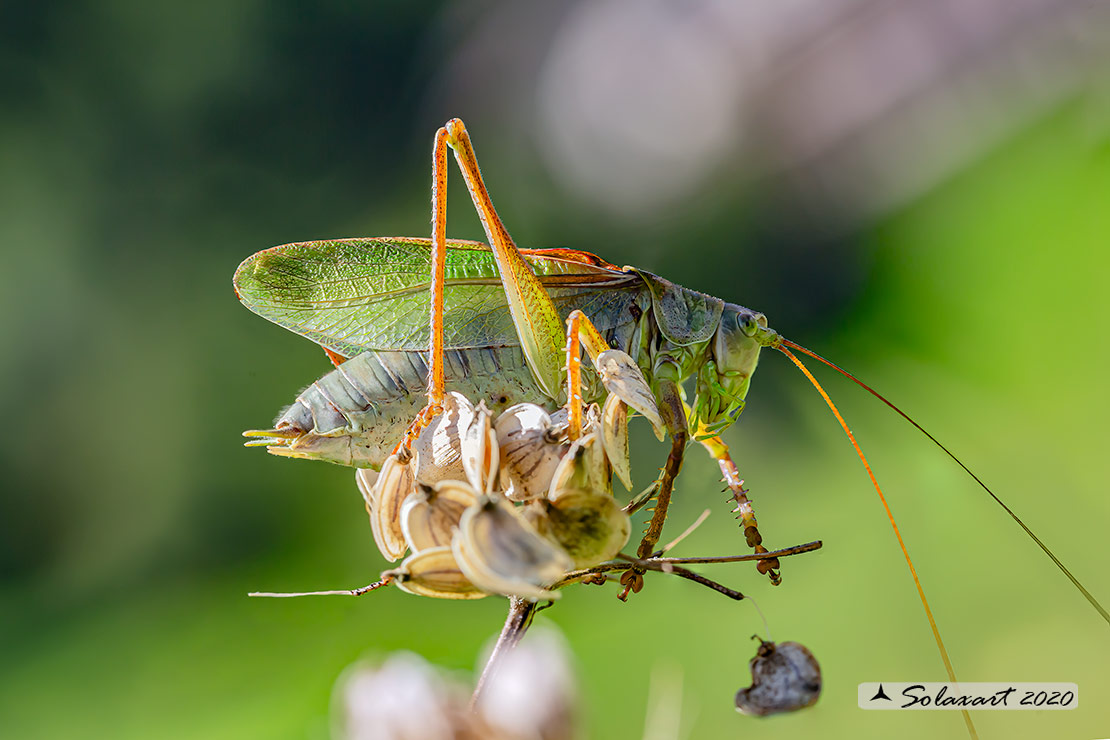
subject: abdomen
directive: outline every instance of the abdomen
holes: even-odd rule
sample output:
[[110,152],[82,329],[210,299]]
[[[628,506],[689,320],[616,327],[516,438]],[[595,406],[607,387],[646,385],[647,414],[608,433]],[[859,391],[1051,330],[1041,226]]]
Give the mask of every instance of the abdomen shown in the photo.
[[[343,363],[305,389],[276,422],[274,430],[283,438],[272,451],[278,454],[326,460],[340,464],[378,469],[399,441],[411,422],[425,405],[428,369],[426,351],[367,351]],[[519,347],[446,350],[445,355],[446,389],[459,391],[475,403],[482,401],[496,414],[514,403],[529,402],[551,407],[557,404],[542,393],[536,385]]]

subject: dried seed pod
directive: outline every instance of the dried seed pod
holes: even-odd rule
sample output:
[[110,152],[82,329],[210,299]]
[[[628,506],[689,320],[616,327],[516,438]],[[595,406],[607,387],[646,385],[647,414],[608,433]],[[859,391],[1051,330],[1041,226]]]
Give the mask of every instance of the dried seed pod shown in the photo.
[[446,546],[432,548],[415,553],[404,560],[398,568],[385,572],[382,576],[392,576],[394,584],[404,591],[417,595],[456,600],[483,598],[489,594],[479,589],[466,578],[459,567],[451,548]]
[[371,469],[357,469],[355,474],[356,484],[365,502],[368,513],[370,512],[373,504],[372,496],[374,487],[379,476],[379,472]]
[[615,395],[611,395],[606,399],[602,411],[600,427],[606,456],[613,471],[628,491],[632,489],[628,434],[627,404]]
[[464,574],[473,584],[486,591],[536,600],[558,598],[559,594],[545,589],[572,567],[573,563],[569,555],[556,545],[539,534],[512,505],[502,500],[486,498],[465,511],[452,543],[455,559]]
[[404,555],[407,548],[401,524],[401,508],[404,501],[414,490],[414,478],[411,461],[402,462],[398,455],[394,454],[387,458],[368,498],[368,510],[374,539],[384,557],[392,563]]
[[448,392],[443,401],[442,410],[421,433],[412,446],[416,479],[430,485],[444,479],[460,480],[465,478],[462,456],[462,440],[476,419],[476,409],[466,397],[456,392]]
[[777,643],[760,640],[761,644],[756,655],[750,662],[752,685],[737,692],[735,699],[737,710],[747,715],[763,716],[797,710],[814,704],[819,698],[822,685],[820,666],[811,652],[804,646],[796,642]]
[[523,403],[512,406],[499,416],[494,425],[500,452],[500,463],[502,479],[506,497],[513,501],[526,501],[544,496],[548,491],[552,477],[562,458],[570,448],[553,418],[542,408],[534,404]]
[[417,483],[417,490],[406,498],[400,513],[401,526],[405,540],[414,553],[437,547],[450,547],[451,540],[464,511],[477,501],[477,496],[471,486],[460,481],[443,480],[433,486]]
[[598,370],[607,391],[623,400],[628,406],[649,420],[658,439],[663,440],[665,429],[655,399],[640,369],[628,354],[620,350],[610,349],[599,354],[594,363]]
[[477,407],[473,423],[466,431],[461,442],[461,455],[463,465],[467,478],[476,491],[487,493],[492,491],[499,469],[499,450],[497,436],[492,426],[492,414],[482,401]]
[[573,560],[575,569],[587,568],[614,557],[628,541],[630,533],[630,519],[613,497],[580,490],[563,490],[556,501],[535,501],[524,510],[526,516],[539,533],[557,542]]
[[547,496],[548,500],[557,500],[566,490],[582,490],[611,495],[611,489],[608,462],[601,440],[596,432],[591,432],[576,440],[561,460],[552,477]]

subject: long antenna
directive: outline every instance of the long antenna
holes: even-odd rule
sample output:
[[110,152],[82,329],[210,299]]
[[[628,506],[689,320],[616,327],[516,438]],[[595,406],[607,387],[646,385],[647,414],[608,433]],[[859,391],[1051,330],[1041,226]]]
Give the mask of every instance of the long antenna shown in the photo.
[[[894,404],[882,395],[847,371],[816,353],[789,340],[783,339],[781,343],[807,355],[830,367],[851,380],[881,401],[913,426],[930,440],[965,471],[1025,532],[1041,549],[1082,594],[1109,625],[1110,614],[1026,524],[973,472],[953,453],[920,425]],[[780,346],[780,350],[790,354]]]
[[[856,451],[877,492],[909,568],[931,628],[937,646],[951,682],[958,683],[954,670],[916,570],[888,503],[867,460],[853,434],[830,397],[805,365],[789,350],[778,344],[777,349],[785,354],[801,371],[821,395],[840,424]],[[967,710],[961,710],[971,738],[978,738],[977,733]]]

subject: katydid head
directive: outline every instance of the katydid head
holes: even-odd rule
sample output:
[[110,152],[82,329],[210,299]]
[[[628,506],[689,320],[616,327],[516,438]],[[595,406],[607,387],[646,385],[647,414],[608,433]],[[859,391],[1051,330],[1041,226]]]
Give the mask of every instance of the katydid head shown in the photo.
[[773,344],[778,334],[767,328],[767,319],[763,314],[734,304],[726,303],[709,348],[709,356],[698,372],[696,393],[695,412],[698,436],[714,436],[735,422],[743,408],[751,377],[756,368],[761,348]]

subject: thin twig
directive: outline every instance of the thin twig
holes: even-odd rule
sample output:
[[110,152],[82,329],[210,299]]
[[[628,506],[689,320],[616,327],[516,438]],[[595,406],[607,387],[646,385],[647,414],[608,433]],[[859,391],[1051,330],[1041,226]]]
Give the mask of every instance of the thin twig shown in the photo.
[[666,562],[661,562],[661,559],[639,559],[619,553],[617,557],[624,560],[632,567],[666,573],[671,573],[678,576],[698,583],[721,593],[735,600],[741,600],[745,598],[743,594],[708,578],[682,567]]
[[366,586],[354,589],[313,591],[307,592],[249,592],[247,597],[290,598],[309,596],[325,596],[332,595],[359,596],[387,585],[393,581],[393,576],[387,576]]
[[710,514],[711,510],[707,508],[702,513],[686,530],[673,540],[665,545],[652,555],[656,557],[671,550],[694,532],[707,518]]
[[822,548],[821,540],[763,553],[755,553],[742,555],[715,557],[667,558],[660,557],[638,560],[622,554],[618,556],[620,560],[607,561],[593,567],[568,573],[550,588],[557,589],[585,580],[600,574],[625,571],[638,567],[659,572],[674,572],[675,565],[690,564],[708,564],[738,562],[769,559],[807,553]]
[[484,688],[496,672],[500,659],[517,645],[530,625],[537,608],[537,603],[519,597],[511,596],[509,600],[509,610],[505,623],[487,663],[483,670],[471,699],[471,708],[476,705]]

